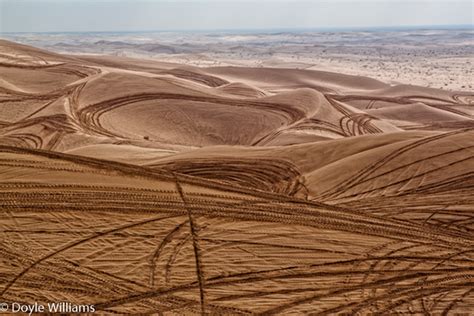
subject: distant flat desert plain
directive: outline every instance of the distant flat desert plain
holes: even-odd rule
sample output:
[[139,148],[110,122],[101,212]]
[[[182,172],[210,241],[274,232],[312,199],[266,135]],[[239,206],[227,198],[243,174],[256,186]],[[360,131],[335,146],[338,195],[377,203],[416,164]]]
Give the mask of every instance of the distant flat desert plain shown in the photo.
[[474,111],[472,30],[394,30],[379,32],[217,33],[181,33],[7,34],[0,44],[0,303],[44,304],[63,301],[85,310],[90,306],[100,315],[469,315],[474,309]]
[[316,31],[312,30],[250,31],[204,32],[136,32],[56,33],[27,33],[5,34],[7,39],[60,53],[73,54],[103,54],[151,59],[202,67],[227,66],[290,68],[320,70],[374,78],[390,84],[411,84],[441,89],[468,91],[473,91],[474,63],[474,30],[470,27],[448,29],[428,27],[419,29],[403,28]]

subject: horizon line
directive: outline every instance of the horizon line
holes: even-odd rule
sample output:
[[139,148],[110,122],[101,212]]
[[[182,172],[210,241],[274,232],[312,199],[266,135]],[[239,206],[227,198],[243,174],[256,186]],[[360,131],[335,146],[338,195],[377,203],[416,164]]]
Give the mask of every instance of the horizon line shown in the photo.
[[60,33],[64,34],[71,33],[71,34],[78,33],[154,33],[152,32],[160,33],[187,32],[185,33],[218,32],[236,32],[240,31],[247,32],[265,31],[269,32],[285,32],[308,31],[327,31],[336,30],[340,31],[349,30],[367,31],[386,30],[415,29],[419,30],[430,29],[432,30],[437,29],[470,29],[474,30],[474,23],[472,24],[444,24],[422,25],[409,25],[387,26],[342,26],[330,27],[326,26],[310,27],[280,27],[258,28],[241,28],[193,29],[172,29],[128,30],[109,30],[57,31],[11,31],[5,32],[0,29],[0,34],[43,34]]

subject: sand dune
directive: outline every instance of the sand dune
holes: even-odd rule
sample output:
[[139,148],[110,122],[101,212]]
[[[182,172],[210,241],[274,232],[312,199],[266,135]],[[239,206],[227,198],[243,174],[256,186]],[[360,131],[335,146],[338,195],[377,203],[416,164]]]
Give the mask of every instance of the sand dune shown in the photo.
[[393,86],[374,79],[312,70],[235,67],[203,68],[113,56],[65,56],[6,41],[0,41],[0,248],[0,302],[46,302],[64,300],[77,304],[93,304],[100,313],[183,315],[203,314],[222,315],[259,314],[265,315],[332,314],[469,314],[473,309],[474,175],[474,94],[403,85]]

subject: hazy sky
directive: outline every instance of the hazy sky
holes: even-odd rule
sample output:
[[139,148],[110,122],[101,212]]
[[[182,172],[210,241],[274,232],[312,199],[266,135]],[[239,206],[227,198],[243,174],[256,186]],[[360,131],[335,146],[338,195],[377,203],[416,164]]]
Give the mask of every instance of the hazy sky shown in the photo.
[[155,0],[0,0],[0,32],[89,31],[127,31],[150,30],[197,30],[242,29],[353,27],[420,25],[473,25],[473,2],[469,0],[433,0],[417,0],[413,1],[395,0],[333,0],[329,1],[267,0],[240,1],[222,0],[218,1],[202,0],[175,1]]

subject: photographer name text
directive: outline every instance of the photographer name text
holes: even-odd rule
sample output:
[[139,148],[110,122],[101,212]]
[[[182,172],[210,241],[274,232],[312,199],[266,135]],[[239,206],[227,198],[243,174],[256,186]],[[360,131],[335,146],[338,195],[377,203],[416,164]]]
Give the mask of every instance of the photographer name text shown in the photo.
[[36,313],[94,313],[96,310],[94,305],[79,305],[66,302],[51,303],[43,304],[36,302],[33,304],[16,303],[14,302],[12,303],[0,303],[0,312],[20,313],[24,313],[30,316]]

